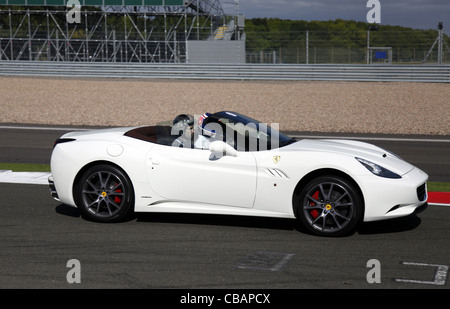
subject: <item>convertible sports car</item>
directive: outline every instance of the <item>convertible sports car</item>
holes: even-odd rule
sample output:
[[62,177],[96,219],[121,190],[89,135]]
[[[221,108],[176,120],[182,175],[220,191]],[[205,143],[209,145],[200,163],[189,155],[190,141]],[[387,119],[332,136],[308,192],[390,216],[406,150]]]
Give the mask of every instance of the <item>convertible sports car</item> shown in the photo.
[[296,218],[307,229],[314,234],[324,236],[342,236],[353,232],[359,223],[406,216],[424,209],[427,205],[427,174],[391,153],[371,144],[348,140],[331,140],[293,139],[275,129],[239,113],[225,111],[201,116],[179,115],[170,124],[162,125],[109,129],[68,133],[56,140],[51,159],[50,191],[53,197],[62,203],[78,207],[86,219],[103,222],[114,222],[123,220],[132,212],[192,213]]

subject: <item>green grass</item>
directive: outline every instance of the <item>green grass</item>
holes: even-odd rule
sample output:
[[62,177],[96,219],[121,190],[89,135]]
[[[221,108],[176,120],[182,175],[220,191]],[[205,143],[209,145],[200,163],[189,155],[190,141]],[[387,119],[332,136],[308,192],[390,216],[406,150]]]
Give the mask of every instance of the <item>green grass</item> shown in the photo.
[[0,163],[0,170],[11,170],[14,172],[50,172],[50,166],[47,164],[33,164],[13,163]]
[[436,182],[429,182],[427,185],[427,190],[430,192],[450,192],[450,183]]
[[[15,172],[50,172],[50,166],[46,164],[33,164],[11,163],[0,163],[0,170],[11,170]],[[450,183],[438,182],[429,182],[427,185],[428,191],[433,192],[450,192]]]

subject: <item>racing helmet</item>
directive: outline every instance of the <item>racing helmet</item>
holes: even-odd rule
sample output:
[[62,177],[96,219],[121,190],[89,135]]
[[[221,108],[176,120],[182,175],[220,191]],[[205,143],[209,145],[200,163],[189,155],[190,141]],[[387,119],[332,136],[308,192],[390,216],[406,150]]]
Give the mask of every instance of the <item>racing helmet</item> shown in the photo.
[[188,114],[181,114],[177,116],[176,116],[173,121],[172,132],[181,136],[186,129],[193,126],[194,124],[194,118],[192,115]]
[[213,114],[209,113],[205,113],[199,117],[197,124],[200,131],[202,135],[209,137],[214,137],[216,132],[214,131],[216,130],[209,129],[207,123],[206,119]]

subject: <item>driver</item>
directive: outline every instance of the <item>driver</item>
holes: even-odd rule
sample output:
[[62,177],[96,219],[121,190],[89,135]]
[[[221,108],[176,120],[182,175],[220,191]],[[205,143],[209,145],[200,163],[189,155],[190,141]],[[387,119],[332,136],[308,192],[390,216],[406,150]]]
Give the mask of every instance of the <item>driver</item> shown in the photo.
[[187,147],[191,149],[193,132],[194,118],[192,115],[186,114],[180,114],[173,120],[173,124],[171,132],[172,135],[178,136],[173,143],[172,146],[177,147]]
[[171,132],[172,135],[178,136],[171,145],[177,147],[184,147],[191,148],[191,145],[194,144],[194,148],[199,149],[209,149],[210,144],[214,139],[217,133],[209,127],[205,120],[212,114],[210,113],[205,113],[199,117],[197,123],[196,134],[195,135],[196,139],[194,143],[192,142],[194,137],[194,116],[187,114],[183,114],[179,115],[173,120],[173,124]]
[[206,124],[205,120],[212,114],[210,113],[205,113],[199,117],[197,124],[199,132],[197,139],[194,144],[194,147],[200,149],[209,149],[210,143],[212,142],[211,139],[214,139],[215,135],[216,135],[214,130],[210,130]]

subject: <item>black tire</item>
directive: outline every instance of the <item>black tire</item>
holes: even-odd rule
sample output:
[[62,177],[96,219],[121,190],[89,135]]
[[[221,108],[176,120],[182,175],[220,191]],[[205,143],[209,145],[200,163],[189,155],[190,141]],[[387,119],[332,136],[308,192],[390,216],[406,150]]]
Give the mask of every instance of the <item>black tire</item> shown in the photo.
[[340,177],[334,176],[320,176],[307,184],[300,193],[297,201],[296,214],[299,221],[308,231],[316,235],[323,236],[331,236],[335,237],[346,236],[354,232],[357,226],[362,220],[364,210],[363,199],[352,183]]
[[134,191],[130,180],[126,174],[120,169],[114,166],[105,164],[101,164],[92,167],[85,171],[75,186],[74,193],[74,197],[78,208],[86,219],[101,222],[117,222],[126,219],[132,212],[134,208]]

